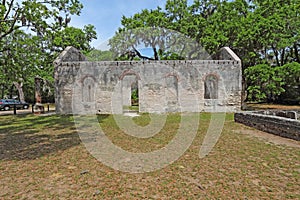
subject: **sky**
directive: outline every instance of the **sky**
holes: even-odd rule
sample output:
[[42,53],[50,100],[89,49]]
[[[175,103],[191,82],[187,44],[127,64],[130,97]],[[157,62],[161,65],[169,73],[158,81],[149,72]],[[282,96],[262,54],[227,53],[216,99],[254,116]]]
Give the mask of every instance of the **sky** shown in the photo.
[[127,17],[133,16],[134,14],[139,12],[143,9],[154,9],[159,6],[163,8],[165,4],[166,0],[81,0],[82,5],[83,4],[84,8],[83,8],[80,16],[73,16],[71,22],[71,26],[82,28],[85,26],[83,25],[91,24],[95,26],[97,34],[98,39],[93,41],[92,42],[92,46],[98,49],[105,50],[106,44],[109,39],[113,37],[114,34],[121,25],[121,19],[124,14]]

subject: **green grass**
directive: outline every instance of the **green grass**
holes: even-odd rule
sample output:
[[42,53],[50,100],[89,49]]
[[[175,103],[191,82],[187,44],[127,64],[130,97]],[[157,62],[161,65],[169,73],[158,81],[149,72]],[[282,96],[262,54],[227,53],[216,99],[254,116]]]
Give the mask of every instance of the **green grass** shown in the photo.
[[[72,116],[59,116],[55,115],[44,117],[32,115],[20,116],[0,116],[0,199],[300,199],[300,152],[299,148],[272,144],[260,139],[238,132],[252,130],[242,125],[234,123],[232,114],[227,114],[224,129],[218,142],[209,155],[201,160],[198,156],[199,151],[209,125],[211,115],[203,112],[200,116],[200,124],[197,135],[192,145],[180,159],[163,169],[154,172],[142,174],[133,174],[116,171],[102,164],[89,154],[80,140],[75,127]],[[181,118],[179,114],[170,114],[162,130],[152,138],[140,139],[125,134],[117,125],[112,115],[99,115],[98,119],[101,126],[112,142],[126,150],[134,152],[150,152],[164,147],[175,135]],[[147,126],[150,122],[150,114],[142,114],[141,116],[133,118],[134,122],[141,126]],[[88,170],[87,174],[81,175],[82,170]]]
[[139,111],[139,106],[123,106],[123,109],[126,110],[135,111]]
[[139,114],[142,116],[134,117],[133,116],[133,121],[138,125],[144,127],[148,125],[150,125],[148,124],[152,121],[151,120],[149,113],[141,113],[143,114]]

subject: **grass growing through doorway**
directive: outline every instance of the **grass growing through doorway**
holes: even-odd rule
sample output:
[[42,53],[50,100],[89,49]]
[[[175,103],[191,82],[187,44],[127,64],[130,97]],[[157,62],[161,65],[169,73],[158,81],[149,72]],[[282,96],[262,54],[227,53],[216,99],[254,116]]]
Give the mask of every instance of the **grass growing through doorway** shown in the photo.
[[135,111],[138,112],[139,110],[139,106],[123,106],[123,110]]

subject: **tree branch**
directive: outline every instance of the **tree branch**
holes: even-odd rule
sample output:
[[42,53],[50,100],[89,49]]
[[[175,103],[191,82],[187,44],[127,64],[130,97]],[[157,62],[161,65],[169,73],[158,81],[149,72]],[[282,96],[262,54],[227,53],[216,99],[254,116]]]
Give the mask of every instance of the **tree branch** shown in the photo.
[[300,63],[299,51],[298,50],[297,43],[294,44],[295,57],[297,62]]
[[[14,3],[14,0],[12,0],[10,4],[9,3],[9,8],[4,18],[5,21],[8,17],[9,13],[10,13]],[[4,1],[4,3],[5,3],[5,2]],[[4,6],[5,6],[5,5],[4,4]]]
[[7,51],[12,49],[6,46],[4,46],[2,50],[1,48],[0,51],[1,53]]
[[155,60],[159,60],[159,59],[156,47],[153,47],[154,54],[154,58]]
[[2,35],[0,35],[0,40],[5,37],[11,33],[15,30],[21,27],[17,26],[16,28],[15,25],[19,16],[19,9],[20,11],[19,7],[16,11],[15,16],[14,14],[14,18],[12,24],[10,28],[7,32]]
[[144,59],[151,60],[155,60],[153,58],[145,57],[147,56],[142,56],[140,52],[134,47],[132,46],[133,49],[136,53],[139,58]]
[[279,54],[275,47],[272,45],[272,47],[276,60],[277,66],[281,66],[280,65],[279,56],[278,58]]

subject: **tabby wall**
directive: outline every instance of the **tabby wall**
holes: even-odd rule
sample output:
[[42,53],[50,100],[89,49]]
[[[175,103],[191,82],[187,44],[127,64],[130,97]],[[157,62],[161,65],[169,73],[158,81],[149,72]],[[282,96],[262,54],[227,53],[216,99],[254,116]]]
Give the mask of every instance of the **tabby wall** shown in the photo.
[[54,62],[55,67],[56,101],[56,111],[60,114],[80,113],[121,114],[131,103],[131,94],[134,89],[138,89],[139,103],[139,111],[151,113],[182,112],[232,112],[240,110],[241,106],[241,93],[242,87],[241,60],[228,48],[223,48],[219,57],[227,58],[224,60],[204,60],[182,61],[139,61],[105,62],[88,62],[82,54],[73,47],[68,47]]
[[[271,115],[260,112],[249,112],[235,113],[235,114],[234,118],[236,122],[241,123],[248,126],[253,127],[259,130],[274,134],[279,136],[296,140],[300,141],[300,122],[297,118],[297,113],[295,112],[289,111],[285,111],[286,115],[275,115],[277,114]],[[279,113],[285,113],[282,111],[276,111]],[[267,111],[269,112],[273,112],[274,114],[274,111]]]

